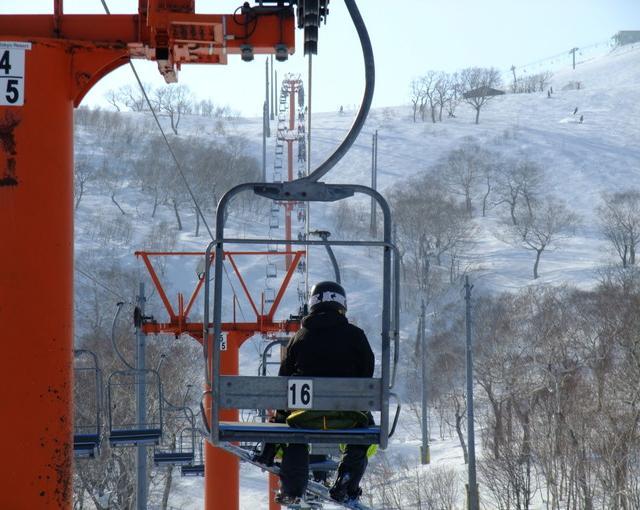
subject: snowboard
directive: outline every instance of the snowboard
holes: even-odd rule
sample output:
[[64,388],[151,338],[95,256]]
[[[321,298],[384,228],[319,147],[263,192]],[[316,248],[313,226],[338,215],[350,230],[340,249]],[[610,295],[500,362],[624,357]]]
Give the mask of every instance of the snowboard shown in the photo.
[[[322,484],[309,480],[307,487],[307,494],[315,497],[322,501],[354,510],[373,510],[358,501],[354,500],[342,502],[335,501],[330,497],[329,490]],[[218,447],[235,455],[244,461],[277,475],[279,474],[279,467],[275,465],[267,466],[256,461],[252,457],[252,453],[238,446],[228,443],[220,443]],[[302,501],[298,504],[287,506],[291,510],[313,510],[322,508],[322,504],[316,499],[312,501]]]

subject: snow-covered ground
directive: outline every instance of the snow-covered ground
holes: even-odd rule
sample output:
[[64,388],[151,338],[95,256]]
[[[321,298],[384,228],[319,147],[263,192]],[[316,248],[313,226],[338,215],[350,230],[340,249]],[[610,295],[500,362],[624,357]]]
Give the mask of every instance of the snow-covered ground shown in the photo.
[[[436,161],[471,135],[488,149],[513,157],[524,156],[541,164],[546,170],[545,189],[565,201],[583,219],[575,236],[543,256],[536,285],[565,283],[578,286],[592,286],[600,269],[614,260],[599,232],[595,211],[603,192],[612,192],[640,186],[640,48],[625,47],[577,67],[556,72],[551,82],[555,93],[549,99],[546,92],[497,97],[482,109],[479,126],[474,124],[474,113],[462,104],[453,118],[437,124],[412,120],[409,106],[373,110],[362,133],[351,151],[328,175],[326,181],[369,184],[372,133],[379,131],[378,183],[381,190],[430,168]],[[530,278],[533,256],[500,240],[494,235],[498,227],[498,214],[495,210],[485,219],[477,219],[477,243],[469,260],[477,270],[472,278],[479,289],[486,292],[518,289],[535,283]],[[352,252],[344,249],[336,251],[343,268],[344,283],[349,294],[350,316],[376,340],[378,305],[380,256],[372,251]],[[314,166],[319,163],[341,142],[353,119],[354,112],[313,114],[311,155]],[[88,251],[94,242],[87,236],[96,217],[118,216],[108,196],[92,192],[84,198],[76,217],[76,253]],[[248,510],[267,507],[267,476],[249,465],[241,468],[241,507]],[[199,479],[180,479],[175,482],[170,501],[171,508],[198,509],[203,507],[203,481]],[[419,461],[418,429],[406,416],[388,450]],[[455,439],[440,440],[433,434],[432,466],[448,465],[463,470],[462,455]],[[191,286],[197,260],[185,265],[171,262],[164,277],[172,295]],[[250,151],[261,158],[261,119],[239,119],[227,129],[250,140]],[[132,255],[148,233],[149,225],[136,223],[130,246],[123,246],[117,257],[145,271]],[[213,137],[216,131],[205,118],[185,118],[182,135]],[[268,218],[261,222],[230,221],[230,230],[240,235],[267,236]],[[250,286],[259,294],[264,282],[264,260],[242,262]],[[312,205],[311,228],[332,228],[331,206]],[[321,249],[311,254],[310,281],[326,277],[330,267]],[[181,235],[177,250],[205,250],[205,237],[195,238],[188,230]],[[248,343],[242,351],[242,372],[254,373],[257,365],[255,345]],[[134,192],[127,192],[122,201],[125,210],[148,208]],[[403,317],[404,337],[409,337],[414,326],[414,317]],[[297,302],[295,294],[281,308],[289,314]],[[581,82],[580,90],[562,90],[570,82]],[[184,215],[187,229],[193,228],[193,215]],[[269,146],[267,168],[272,167],[273,147]],[[90,142],[81,136],[78,147],[84,150]],[[161,211],[160,218],[170,219],[171,211]],[[246,313],[250,309],[247,302],[241,303]]]

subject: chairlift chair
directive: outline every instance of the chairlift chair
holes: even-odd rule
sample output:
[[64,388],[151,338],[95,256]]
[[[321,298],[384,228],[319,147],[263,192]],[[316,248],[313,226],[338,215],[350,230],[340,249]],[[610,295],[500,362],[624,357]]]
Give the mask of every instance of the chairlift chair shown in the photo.
[[[381,337],[381,376],[374,378],[271,377],[251,376],[225,376],[220,374],[220,341],[214,341],[210,367],[211,385],[209,440],[215,445],[226,442],[246,441],[250,442],[379,444],[381,448],[385,448],[397,422],[400,407],[398,403],[392,427],[389,423],[389,401],[397,367],[399,340],[399,260],[397,250],[392,241],[390,208],[384,198],[376,191],[365,186],[334,184],[303,180],[279,183],[247,183],[236,186],[221,197],[216,216],[216,239],[207,247],[204,307],[204,338],[220,339],[222,335],[222,270],[224,244],[276,244],[301,245],[379,247],[383,250],[383,287]],[[244,239],[224,238],[226,210],[231,198],[243,191],[251,191],[256,195],[278,201],[331,202],[351,197],[356,193],[362,193],[374,199],[382,209],[384,222],[384,237],[382,241],[374,240],[365,241]],[[263,423],[224,422],[220,420],[220,409],[301,409],[324,410],[380,411],[380,425],[363,428],[324,430],[291,428],[284,424]],[[214,250],[213,322],[209,322],[211,295],[210,283],[211,254]]]
[[[83,349],[74,350],[74,357],[78,358],[82,356],[88,357],[91,361],[88,366],[74,366],[75,379],[74,394],[75,411],[74,416],[74,457],[93,459],[100,452],[102,417],[102,376],[96,354],[91,351]],[[88,405],[88,413],[83,412],[80,408]]]
[[275,301],[276,293],[275,289],[269,287],[264,289],[264,298],[265,304],[269,305],[273,303]]
[[203,439],[200,430],[194,428],[193,433],[194,437],[198,436],[197,447],[194,452],[195,454],[192,463],[183,465],[181,467],[181,475],[184,477],[193,477],[204,476],[205,472],[205,468],[203,450]]
[[[109,377],[107,386],[108,398],[109,441],[112,447],[147,445],[158,445],[163,431],[162,388],[160,377],[156,370],[147,369],[145,370],[122,370],[113,372]],[[145,401],[149,403],[141,420],[136,417],[135,407],[133,404],[136,391],[140,391],[144,384],[147,393]],[[125,401],[122,394],[118,395],[119,390],[124,391]]]
[[277,278],[278,274],[277,273],[277,265],[274,263],[268,263],[266,266],[266,277],[269,278]]
[[[183,465],[193,463],[195,455],[195,421],[192,410],[187,407],[176,407],[168,405],[164,412],[164,431],[161,443],[154,448],[153,460],[156,466],[171,465]],[[167,431],[172,429],[176,432],[172,434]]]

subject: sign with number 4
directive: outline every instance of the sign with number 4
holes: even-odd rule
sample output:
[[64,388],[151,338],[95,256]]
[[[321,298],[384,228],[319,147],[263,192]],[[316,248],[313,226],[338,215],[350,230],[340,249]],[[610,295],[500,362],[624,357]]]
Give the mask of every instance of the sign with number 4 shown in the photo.
[[31,43],[19,42],[8,42],[4,41],[0,43],[0,106],[22,106],[24,102],[25,74],[25,52],[31,49]]
[[301,379],[288,379],[288,409],[310,409],[313,405],[313,380]]

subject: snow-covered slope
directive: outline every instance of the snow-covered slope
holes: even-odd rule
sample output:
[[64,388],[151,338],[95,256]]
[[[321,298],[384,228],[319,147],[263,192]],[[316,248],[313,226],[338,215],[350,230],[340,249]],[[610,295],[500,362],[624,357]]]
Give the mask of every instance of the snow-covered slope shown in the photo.
[[[593,285],[598,269],[613,261],[599,232],[595,212],[603,192],[620,191],[640,184],[640,48],[624,47],[577,67],[556,72],[552,81],[554,92],[550,99],[546,92],[524,95],[507,95],[495,98],[482,110],[479,125],[475,125],[473,112],[461,104],[456,117],[437,124],[412,121],[410,107],[404,106],[372,111],[365,128],[351,151],[327,177],[326,181],[368,184],[370,180],[371,136],[377,129],[379,133],[378,183],[382,191],[416,174],[429,170],[443,155],[455,148],[467,137],[473,137],[485,147],[510,157],[526,157],[540,163],[546,170],[546,190],[569,203],[570,208],[582,217],[582,223],[575,236],[543,257],[540,278],[535,284],[566,283],[581,286]],[[532,255],[501,241],[494,235],[499,228],[499,213],[496,208],[486,219],[476,219],[478,230],[477,243],[467,260],[475,268],[474,283],[486,291],[520,288],[531,284]],[[378,308],[378,257],[366,252],[355,253],[338,249],[350,302],[350,315],[374,337],[378,326],[368,320]],[[352,121],[355,112],[314,114],[311,151],[313,165],[318,164],[339,144]],[[95,244],[88,235],[97,217],[117,217],[118,213],[107,194],[94,189],[88,193],[77,213],[76,251],[80,256]],[[249,467],[242,467],[242,509],[266,508],[266,476]],[[170,501],[173,508],[203,508],[202,480],[180,480]],[[226,127],[228,131],[248,138],[251,152],[261,159],[261,119],[241,119]],[[419,437],[408,420],[389,448],[417,461],[418,449],[414,439]],[[453,441],[439,443],[434,436],[433,465],[462,465],[461,457]],[[126,263],[133,263],[132,253],[151,230],[151,224],[135,221],[130,246],[122,246],[115,256]],[[192,279],[196,263],[189,265],[168,265],[165,278],[174,294],[185,285],[180,279]],[[184,121],[183,134],[207,137],[218,136],[207,119],[191,118]],[[266,219],[251,222],[231,221],[232,228],[240,235],[266,236],[268,228]],[[312,228],[332,228],[331,206],[313,205],[311,214]],[[207,239],[184,232],[180,237],[177,250],[203,250]],[[250,276],[248,284],[260,289],[264,278],[264,260],[244,265]],[[311,281],[325,276],[329,266],[319,251],[311,265]],[[123,206],[127,211],[149,208],[149,204],[139,203],[140,196],[132,192],[123,198]],[[242,362],[252,373],[255,367],[255,349],[250,346],[243,350]],[[91,141],[81,132],[77,150],[89,154]],[[580,90],[562,90],[569,82],[581,82]],[[403,317],[407,336],[414,317]],[[192,214],[185,217],[187,229],[192,228],[195,219]],[[171,219],[171,211],[160,211],[159,219]],[[271,167],[273,150],[270,144],[267,168]]]

